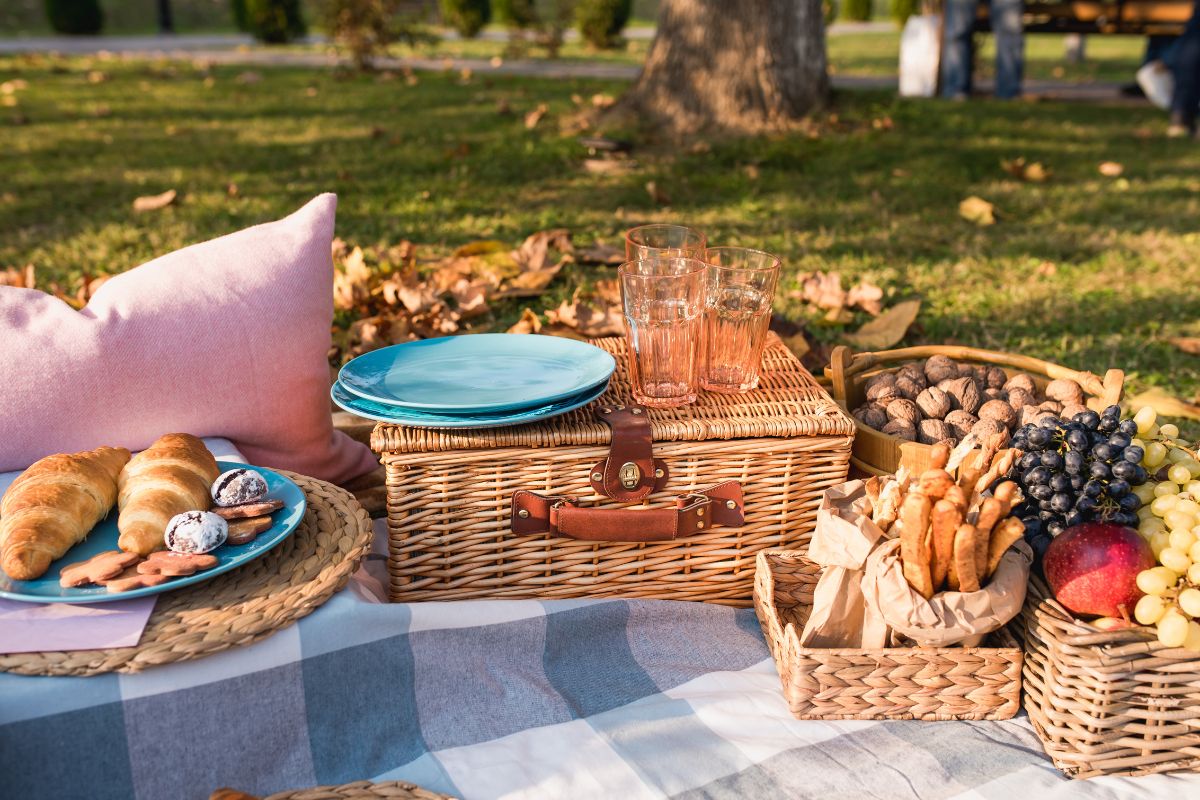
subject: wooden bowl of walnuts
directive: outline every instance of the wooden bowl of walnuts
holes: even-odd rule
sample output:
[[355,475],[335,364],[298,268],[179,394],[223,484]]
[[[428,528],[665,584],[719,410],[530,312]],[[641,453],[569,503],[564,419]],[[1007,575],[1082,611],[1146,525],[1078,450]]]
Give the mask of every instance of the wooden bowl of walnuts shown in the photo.
[[959,346],[920,346],[880,352],[853,354],[849,347],[835,347],[825,374],[831,383],[834,398],[854,419],[857,428],[851,462],[866,474],[893,474],[900,464],[902,444],[911,469],[924,470],[933,444],[946,441],[951,447],[971,431],[982,436],[1012,430],[1047,415],[1066,419],[1089,408],[1098,411],[1121,400],[1124,371],[1110,368],[1103,377],[1024,356]]

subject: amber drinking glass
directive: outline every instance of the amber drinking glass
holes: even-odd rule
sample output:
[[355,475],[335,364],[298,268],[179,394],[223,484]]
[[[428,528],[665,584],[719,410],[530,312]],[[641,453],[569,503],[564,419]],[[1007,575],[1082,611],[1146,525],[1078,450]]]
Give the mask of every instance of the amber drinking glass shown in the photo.
[[704,301],[706,266],[697,259],[668,256],[629,261],[619,271],[633,396],[638,403],[654,407],[676,407],[694,402],[696,398]]
[[761,251],[737,247],[706,248],[700,257],[706,267],[706,304],[703,316],[702,353],[700,368],[700,384],[707,390],[726,393],[741,393],[755,388],[759,380],[759,367],[771,316],[772,303],[781,264],[780,258]]
[[633,261],[660,256],[697,257],[705,249],[706,241],[704,234],[689,227],[667,224],[651,224],[633,228],[626,232],[626,261]]

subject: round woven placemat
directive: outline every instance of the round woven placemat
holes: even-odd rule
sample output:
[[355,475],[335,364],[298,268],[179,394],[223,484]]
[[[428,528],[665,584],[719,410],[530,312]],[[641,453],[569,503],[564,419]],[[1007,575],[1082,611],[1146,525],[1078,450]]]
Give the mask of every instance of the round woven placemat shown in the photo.
[[271,551],[241,567],[192,586],[160,595],[137,647],[0,655],[0,670],[27,675],[58,676],[85,676],[108,672],[137,672],[151,666],[189,660],[257,641],[311,613],[346,583],[371,545],[371,522],[366,512],[348,492],[315,479],[281,471],[295,482],[307,495],[307,511],[298,528]]
[[354,798],[362,800],[378,800],[382,798],[389,800],[454,800],[453,796],[437,793],[407,782],[395,781],[374,783],[367,781],[359,781],[338,786],[323,786],[297,790],[285,791],[268,796],[263,800],[338,800]]

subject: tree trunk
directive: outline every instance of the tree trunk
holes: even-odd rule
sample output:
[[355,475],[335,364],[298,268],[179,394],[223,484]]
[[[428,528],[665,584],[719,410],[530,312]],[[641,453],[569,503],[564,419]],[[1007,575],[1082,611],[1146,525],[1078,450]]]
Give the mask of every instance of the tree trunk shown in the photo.
[[829,90],[822,0],[661,0],[655,38],[640,76],[618,105],[618,111],[650,118],[676,134],[687,135],[707,128],[737,133],[756,133],[784,128],[823,104]]

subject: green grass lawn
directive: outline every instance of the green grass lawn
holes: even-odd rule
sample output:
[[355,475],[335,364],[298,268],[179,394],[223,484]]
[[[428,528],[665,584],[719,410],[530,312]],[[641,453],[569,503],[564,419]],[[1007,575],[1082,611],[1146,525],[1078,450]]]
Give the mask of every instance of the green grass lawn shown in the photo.
[[[714,242],[755,245],[784,256],[789,290],[797,272],[822,269],[875,279],[896,297],[920,295],[925,307],[907,342],[959,342],[1017,351],[1096,371],[1124,366],[1142,388],[1153,383],[1189,399],[1200,389],[1200,359],[1174,351],[1162,337],[1188,331],[1200,315],[1200,144],[1163,139],[1164,118],[1150,107],[1041,103],[899,101],[886,93],[844,93],[808,134],[725,142],[692,149],[651,144],[639,148],[634,171],[598,176],[583,170],[584,150],[557,126],[575,107],[571,96],[622,90],[618,83],[475,77],[463,86],[457,75],[421,74],[417,85],[371,77],[339,79],[330,71],[262,70],[259,83],[238,83],[239,68],[217,68],[210,82],[193,65],[86,60],[3,59],[0,79],[24,78],[17,107],[0,107],[0,266],[36,263],[42,279],[69,283],[82,273],[119,272],[174,248],[285,215],[320,191],[339,193],[338,235],[355,244],[416,240],[430,256],[482,237],[517,242],[534,230],[565,225],[581,245],[599,239],[615,244],[626,227],[652,220],[685,221],[703,228]],[[1000,161],[1021,156],[1044,163],[1054,174],[1046,184],[1020,183],[1001,169]],[[1000,223],[982,229],[958,217],[958,203],[971,194],[996,203]],[[534,307],[549,307],[603,269],[569,268]],[[131,200],[170,188],[183,194],[178,205],[145,215],[132,212]],[[545,101],[551,112],[532,132],[523,128],[522,114]],[[1123,179],[1104,178],[1096,168],[1104,160],[1124,164]],[[502,329],[520,312],[516,304],[501,307],[491,324]],[[652,179],[672,203],[658,206],[644,187]],[[817,336],[832,341],[839,331],[812,322]],[[779,313],[799,319],[801,309],[784,300]],[[89,83],[89,70],[102,70],[108,80]],[[495,110],[503,99],[515,113],[506,117]]]

